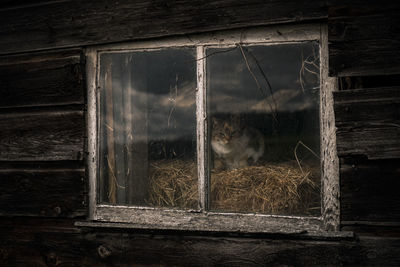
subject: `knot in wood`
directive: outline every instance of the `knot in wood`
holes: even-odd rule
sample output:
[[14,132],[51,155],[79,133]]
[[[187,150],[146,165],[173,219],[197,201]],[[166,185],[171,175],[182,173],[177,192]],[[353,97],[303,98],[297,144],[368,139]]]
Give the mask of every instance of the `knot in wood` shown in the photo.
[[50,267],[52,266],[56,266],[57,264],[58,258],[56,254],[57,253],[51,252],[47,254],[45,259],[46,263],[46,265]]
[[57,215],[57,216],[61,214],[61,208],[59,206],[55,206],[57,207],[54,207],[54,210],[53,208],[55,215]]
[[103,245],[100,245],[97,250],[98,253],[101,258],[105,258],[110,256],[112,253],[112,251],[107,247]]

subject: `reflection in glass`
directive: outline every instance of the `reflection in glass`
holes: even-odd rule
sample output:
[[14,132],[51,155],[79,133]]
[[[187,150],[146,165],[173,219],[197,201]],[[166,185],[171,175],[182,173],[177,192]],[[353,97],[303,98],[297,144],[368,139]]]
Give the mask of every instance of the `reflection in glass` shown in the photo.
[[110,204],[128,204],[146,206],[190,208],[197,208],[196,136],[195,99],[196,73],[195,50],[190,48],[122,52],[104,52],[100,54],[100,73],[99,77],[100,95],[99,144],[99,171],[100,177],[99,188],[100,202]]
[[235,48],[207,48],[207,70],[208,110],[212,156],[210,164],[211,172],[211,209],[220,211],[257,212],[269,214],[281,214],[318,215],[320,211],[320,165],[319,152],[320,148],[319,117],[319,47],[317,42],[304,42],[295,44],[263,45],[245,46],[239,45]]

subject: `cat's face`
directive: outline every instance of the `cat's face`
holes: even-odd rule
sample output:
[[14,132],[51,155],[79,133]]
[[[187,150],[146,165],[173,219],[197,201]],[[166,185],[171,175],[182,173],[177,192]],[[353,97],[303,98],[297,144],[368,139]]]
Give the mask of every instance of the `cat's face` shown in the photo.
[[241,128],[239,122],[235,120],[228,121],[224,121],[216,118],[213,118],[212,135],[212,140],[224,145],[225,145],[229,144],[232,140],[239,136],[240,136],[240,132]]

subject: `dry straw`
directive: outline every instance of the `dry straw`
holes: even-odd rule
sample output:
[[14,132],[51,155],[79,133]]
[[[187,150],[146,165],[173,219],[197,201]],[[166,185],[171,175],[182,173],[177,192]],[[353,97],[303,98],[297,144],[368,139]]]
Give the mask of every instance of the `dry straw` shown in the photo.
[[154,206],[166,206],[170,207],[193,208],[197,208],[198,194],[196,168],[195,162],[187,162],[180,160],[163,160],[151,163],[150,174],[150,182],[149,203]]
[[[211,178],[211,209],[220,211],[253,212],[272,214],[311,215],[320,213],[320,192],[319,171],[318,167],[304,166],[301,171],[295,161],[290,163],[278,164],[266,164],[262,166],[253,166],[232,170],[212,171]],[[154,206],[163,206],[185,208],[196,208],[198,199],[196,168],[195,164],[179,160],[173,161],[161,161],[152,164],[149,203]]]

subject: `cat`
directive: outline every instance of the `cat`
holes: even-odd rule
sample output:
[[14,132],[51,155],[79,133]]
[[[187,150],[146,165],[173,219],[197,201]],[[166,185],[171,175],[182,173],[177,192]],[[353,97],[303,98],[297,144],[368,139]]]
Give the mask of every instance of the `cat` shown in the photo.
[[254,128],[244,125],[237,116],[231,116],[231,118],[227,120],[218,119],[214,117],[212,119],[212,124],[211,145],[213,150],[224,163],[226,168],[230,170],[248,166],[249,164],[249,159],[252,158],[254,165],[264,153],[264,138],[260,131]]

